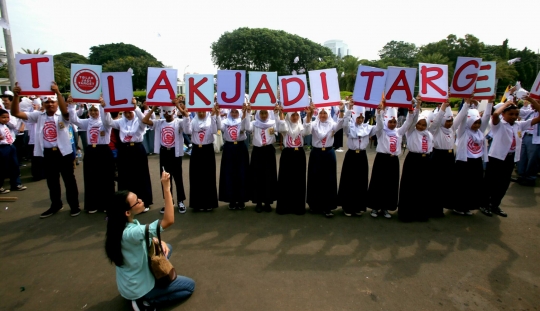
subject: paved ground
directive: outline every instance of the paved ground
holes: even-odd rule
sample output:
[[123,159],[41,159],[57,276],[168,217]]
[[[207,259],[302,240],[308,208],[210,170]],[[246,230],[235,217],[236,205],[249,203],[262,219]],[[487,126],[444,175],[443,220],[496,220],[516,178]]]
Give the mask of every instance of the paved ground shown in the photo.
[[[501,206],[510,214],[507,219],[497,217],[489,218],[479,213],[471,217],[460,216],[447,212],[446,217],[423,223],[401,223],[396,218],[346,217],[339,211],[334,219],[326,219],[320,215],[282,216],[272,213],[256,214],[252,205],[243,211],[229,211],[223,202],[220,208],[210,213],[196,213],[176,214],[176,223],[162,235],[174,248],[172,261],[179,273],[193,278],[197,282],[195,294],[189,300],[166,310],[538,310],[540,306],[540,228],[539,187],[524,187],[512,184]],[[46,181],[29,182],[29,168],[21,171],[28,191],[19,194],[17,203],[3,203],[0,210],[0,277],[0,310],[128,310],[128,303],[117,293],[114,266],[109,264],[104,254],[105,214],[82,214],[74,219],[70,217],[68,208],[47,219],[38,218],[49,205]],[[138,218],[144,223],[160,218],[159,210],[162,206],[158,175],[158,156],[150,156],[150,162],[155,200],[154,209]],[[462,185],[443,194],[441,200],[457,195],[464,197],[475,195],[478,185]],[[184,159],[184,180],[188,194],[187,174],[189,157]],[[80,165],[75,172],[82,190],[82,169]],[[338,167],[342,164],[344,152],[338,155]],[[368,155],[371,164],[374,158],[374,149]],[[219,168],[220,154],[216,158]]]

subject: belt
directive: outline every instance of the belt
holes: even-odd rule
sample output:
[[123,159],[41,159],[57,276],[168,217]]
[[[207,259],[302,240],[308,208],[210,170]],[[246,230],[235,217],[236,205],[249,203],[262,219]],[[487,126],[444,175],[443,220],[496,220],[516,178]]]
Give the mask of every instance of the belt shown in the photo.
[[528,136],[526,135],[533,136],[533,134],[531,133],[526,133],[523,135]]
[[379,152],[376,154],[378,154],[391,157],[395,157],[397,155],[391,154]]
[[165,150],[169,151],[171,150],[175,150],[175,147],[169,147],[161,146],[160,148],[161,150]]
[[411,152],[411,151],[408,153],[413,154],[423,157],[426,157],[430,155],[430,153],[423,153]]
[[122,145],[132,147],[138,145],[142,144],[140,143],[142,142],[130,142],[126,143],[122,143]]
[[291,149],[295,151],[299,151],[300,148],[298,147],[285,147],[285,149]]
[[50,148],[44,148],[44,150],[54,151],[58,151],[58,147],[54,147]]
[[439,152],[441,153],[443,152],[448,153],[452,153],[453,151],[453,149],[435,149],[434,147],[433,151],[435,152]]
[[[236,141],[233,142],[229,141],[225,141],[225,144],[232,144],[236,145],[240,142]],[[241,142],[243,142],[242,140]]]
[[366,150],[362,150],[358,149],[357,150],[349,149],[349,150],[353,151],[358,154],[362,152],[366,152]]
[[[327,148],[325,147],[319,148],[317,147],[313,147],[313,149],[319,149],[323,151],[326,151]],[[331,148],[330,146],[329,148]]]

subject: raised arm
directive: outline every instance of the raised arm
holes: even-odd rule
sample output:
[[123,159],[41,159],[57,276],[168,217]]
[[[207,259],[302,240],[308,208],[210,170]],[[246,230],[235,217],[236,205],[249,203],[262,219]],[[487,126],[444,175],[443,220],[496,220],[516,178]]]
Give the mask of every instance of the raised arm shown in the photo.
[[18,85],[18,83],[16,83],[16,85],[14,89],[13,90],[14,95],[10,112],[12,116],[25,120],[28,120],[28,115],[24,112],[20,111],[19,105],[20,101],[19,95],[21,91],[21,89]]
[[68,108],[63,96],[59,90],[58,86],[57,86],[56,82],[52,82],[51,90],[56,94],[58,102],[58,106],[62,115],[64,119],[64,120],[69,121],[70,116],[69,115]]
[[[491,115],[493,104],[493,102],[488,102],[488,103],[484,112],[482,116],[481,122],[482,122],[480,129],[483,133],[485,131],[489,124],[489,120]],[[497,120],[500,121],[499,117],[497,117]]]
[[154,125],[153,121],[151,119],[152,116],[155,111],[157,111],[158,107],[159,106],[154,106],[151,111],[150,111],[143,117],[142,122],[143,123],[147,125],[152,126]]
[[[88,126],[88,119],[80,119],[77,115],[77,113],[75,109],[75,105],[71,104],[69,106],[68,104],[69,119],[71,123],[82,129],[87,130]],[[101,110],[100,113],[101,115]]]
[[454,123],[454,124],[457,128],[457,137],[461,137],[465,132],[467,129],[467,118],[468,112],[470,108],[470,103],[471,102],[467,101],[463,104],[462,108],[458,114]]
[[446,112],[446,109],[451,109],[449,106],[449,101],[447,98],[447,101],[441,105],[441,109],[440,110],[436,115],[431,124],[428,124],[429,128],[427,130],[433,134],[440,130],[440,127],[442,123],[442,120]]
[[400,135],[401,136],[408,132],[410,128],[413,128],[413,125],[416,123],[415,120],[418,120],[419,110],[419,106],[418,104],[413,113],[409,112],[406,118],[406,120],[402,126],[396,130],[399,136]]
[[[528,95],[529,96],[525,97],[525,100],[529,101],[533,107],[537,112],[540,112],[540,104],[537,100],[532,98]],[[536,124],[540,123],[540,115],[537,117],[532,119],[531,124],[531,126]]]
[[[345,105],[342,103],[340,103],[339,108],[338,120],[337,121],[334,125],[333,129],[335,132],[343,128],[344,121],[345,115]],[[347,113],[350,117],[351,112],[347,110]]]

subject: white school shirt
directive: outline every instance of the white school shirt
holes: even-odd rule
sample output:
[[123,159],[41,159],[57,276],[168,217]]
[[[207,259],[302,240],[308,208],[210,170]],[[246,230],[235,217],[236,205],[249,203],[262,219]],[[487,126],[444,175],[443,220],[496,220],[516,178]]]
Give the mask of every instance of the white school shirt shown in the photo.
[[247,139],[246,130],[249,126],[250,120],[249,116],[246,116],[240,123],[234,126],[229,126],[225,124],[222,121],[221,129],[222,135],[224,140],[228,142],[241,141],[243,141]]
[[34,152],[34,156],[43,157],[43,148],[49,148],[58,147],[63,156],[71,154],[73,151],[69,131],[69,120],[65,120],[61,114],[60,109],[58,109],[53,116],[49,116],[44,112],[36,112],[26,113],[28,121],[36,124],[34,141],[35,145]]
[[427,129],[424,131],[426,135],[422,135],[416,129],[416,124],[418,121],[419,114],[419,110],[415,110],[414,115],[414,120],[410,127],[409,127],[405,133],[407,140],[407,147],[410,152],[417,153],[423,153],[421,154],[431,153],[433,150],[433,137],[431,133]]
[[[532,109],[529,109],[521,121],[527,121],[535,118],[539,116],[539,113]],[[532,134],[534,135],[537,130],[537,124],[534,125],[524,130],[523,134]],[[521,109],[520,111],[520,116],[521,114]]]
[[0,145],[11,145],[15,141],[15,137],[16,137],[15,133],[11,128],[6,125],[2,124],[0,124],[0,135],[4,136],[2,140],[0,140]]
[[397,136],[388,136],[384,130],[384,114],[385,114],[382,110],[380,113],[376,113],[376,121],[375,134],[377,137],[377,146],[376,151],[380,153],[384,153],[393,155],[398,157],[401,153],[402,138],[406,131],[411,125],[416,118],[417,114],[413,113],[408,113],[406,120],[403,125],[395,130]]
[[131,142],[136,143],[142,142],[146,131],[146,124],[142,123],[141,121],[144,117],[139,107],[134,110],[135,115],[132,120],[128,120],[124,117],[118,120],[112,120],[111,126],[114,128],[119,130],[120,141],[123,143],[127,143]]
[[184,154],[183,146],[184,140],[182,133],[187,132],[187,128],[191,127],[189,118],[177,118],[168,123],[165,119],[153,120],[153,126],[150,128],[155,131],[154,134],[154,153],[159,154],[161,146],[168,148],[175,148],[175,157],[182,157]]
[[[309,123],[305,122],[301,123],[302,129],[297,137],[293,137],[288,134],[289,128],[288,124],[287,124],[286,120],[278,120],[277,127],[279,132],[283,134],[283,146],[286,148],[299,148],[303,147],[304,141],[304,136],[310,135],[312,130],[311,122]],[[297,122],[301,122],[300,120]]]
[[[312,121],[312,146],[318,148],[329,148],[333,147],[334,139],[334,134],[338,131],[343,128],[343,126],[345,115],[344,118],[337,118],[337,122],[333,123],[332,128],[325,136],[321,137],[321,135],[314,129],[317,125],[319,121],[318,117],[315,121]],[[330,114],[327,118],[331,118]],[[351,112],[346,112],[349,113]]]
[[[445,134],[441,129],[445,112],[446,111],[440,110],[435,117],[429,126],[428,130],[433,136],[433,148],[443,150],[453,150],[455,142],[455,126],[459,121],[457,117],[455,119],[452,126],[449,130],[450,130],[450,134]],[[450,107],[445,108],[450,110]]]
[[215,141],[213,135],[217,133],[218,128],[221,128],[221,118],[214,116],[209,116],[211,119],[211,124],[205,131],[201,131],[197,133],[195,133],[193,128],[196,121],[192,120],[191,124],[185,134],[191,135],[192,146],[199,145],[204,145],[211,144]]
[[111,123],[112,119],[109,113],[105,113],[102,106],[100,104],[99,108],[99,116],[102,123],[100,127],[96,127],[89,129],[89,127],[91,116],[87,119],[79,119],[74,107],[70,106],[68,109],[70,116],[70,122],[78,127],[80,131],[84,131],[88,132],[87,139],[88,145],[107,145],[110,143],[110,139],[112,128]]
[[493,139],[491,145],[489,152],[489,156],[503,161],[509,153],[514,153],[514,161],[518,162],[520,158],[522,134],[524,130],[531,127],[532,118],[527,121],[516,121],[512,126],[502,118],[497,125],[491,124],[491,130]]
[[277,125],[276,127],[277,122],[272,126],[266,129],[262,129],[254,126],[255,121],[251,121],[248,127],[248,131],[252,133],[253,137],[253,146],[260,147],[273,144],[275,141],[275,134],[277,131]]
[[344,132],[346,133],[348,139],[347,140],[347,145],[348,149],[355,150],[365,150],[367,147],[369,143],[369,138],[374,135],[375,131],[375,126],[372,127],[368,135],[363,136],[359,136],[353,137],[350,132],[351,113],[349,116],[345,118],[343,125]]
[[[464,103],[455,121],[457,129],[456,142],[456,160],[467,162],[467,158],[482,158],[484,162],[488,162],[487,146],[485,140],[482,140],[481,144],[475,144],[469,134],[467,128],[468,110],[473,108],[471,107],[475,105],[469,105]],[[481,119],[481,125],[478,131],[479,131],[483,134],[488,126],[493,105],[492,103],[488,103]]]

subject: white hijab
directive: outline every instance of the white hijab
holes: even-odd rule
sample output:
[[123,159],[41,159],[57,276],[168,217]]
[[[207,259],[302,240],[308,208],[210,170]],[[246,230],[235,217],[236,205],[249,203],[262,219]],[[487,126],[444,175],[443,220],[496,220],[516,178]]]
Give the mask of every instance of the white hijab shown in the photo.
[[[227,118],[222,121],[222,124],[224,124],[227,126],[235,126],[241,123],[242,119],[242,114],[243,116],[242,110],[238,109],[231,109],[228,111]],[[234,119],[231,114],[232,110],[237,110],[239,114],[238,118]]]
[[206,112],[204,118],[202,119],[199,118],[198,113],[195,114],[192,124],[193,124],[193,129],[195,132],[206,131],[211,125],[211,119],[210,112]]
[[260,118],[259,114],[261,110],[256,111],[255,120],[254,126],[256,127],[264,130],[274,126],[275,124],[274,116],[273,112],[269,111],[267,111],[268,113],[268,117],[264,121]]
[[292,114],[296,113],[300,114],[297,112],[290,112],[292,113],[287,113],[285,120],[288,126],[288,133],[287,133],[291,138],[295,139],[302,132],[303,128],[299,117],[298,122],[294,123],[291,120],[291,118]]
[[446,121],[451,120],[453,119],[453,115],[452,110],[449,106],[447,107],[446,108],[445,113],[443,117],[443,121],[445,122],[441,122],[440,127],[441,131],[446,135],[450,135],[452,131],[452,129],[450,128],[445,128],[444,125]]
[[476,121],[481,119],[481,117],[477,109],[469,109],[466,123],[467,129],[469,136],[476,144],[480,144],[484,142],[484,137],[483,133],[479,130],[473,131],[471,128],[472,126]]
[[355,106],[353,107],[352,116],[349,125],[349,134],[353,137],[363,137],[369,135],[373,127],[373,126],[363,122],[362,124],[358,125],[356,123],[356,118],[362,116],[365,118],[364,114],[365,110],[365,108],[364,107]]
[[[331,107],[323,107],[317,109],[318,115],[317,114],[317,119],[312,126],[312,131],[316,132],[318,137],[326,137],[330,131],[332,131],[334,123],[336,122],[332,119],[330,112]],[[325,122],[320,121],[320,115],[322,111],[326,112],[328,116]]]
[[388,107],[385,112],[384,115],[384,125],[383,129],[385,132],[389,137],[396,136],[396,132],[394,128],[394,130],[390,130],[388,127],[388,122],[393,119],[395,119],[397,122],[397,111],[396,109],[392,107]]
[[87,104],[88,111],[90,111],[90,108],[96,108],[98,111],[99,115],[95,118],[91,117],[89,113],[88,124],[88,129],[90,129],[96,127],[101,129],[102,125],[101,112],[102,114],[101,108],[100,110],[100,105],[96,104]]

